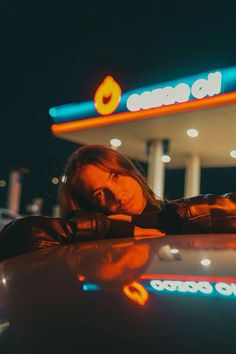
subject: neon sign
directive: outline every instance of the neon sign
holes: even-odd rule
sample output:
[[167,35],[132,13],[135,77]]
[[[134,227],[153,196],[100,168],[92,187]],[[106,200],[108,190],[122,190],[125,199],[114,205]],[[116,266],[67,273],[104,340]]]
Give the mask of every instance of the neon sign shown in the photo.
[[139,283],[135,281],[131,283],[124,286],[123,289],[123,293],[129,298],[140,305],[145,305],[147,301],[149,296],[147,290]]
[[[230,299],[236,299],[236,277],[197,276],[191,275],[179,275],[161,274],[157,275],[145,274],[140,277],[139,282],[134,281],[124,286],[122,290],[125,295],[132,300],[142,306],[146,304],[150,293],[158,293],[180,295],[194,295],[201,296],[222,297]],[[101,291],[102,287],[98,284],[85,282],[81,287],[85,291]]]
[[175,87],[171,86],[167,86],[163,88],[158,88],[151,91],[145,91],[140,94],[134,93],[129,96],[127,100],[126,106],[129,111],[138,111],[141,109],[148,109],[156,107],[160,107],[164,105],[170,105],[189,101],[191,96],[196,99],[201,99],[207,96],[213,96],[219,94],[221,91],[221,72],[216,72],[214,73],[210,73],[206,79],[201,78],[194,81],[191,87],[185,83],[178,83]]
[[97,112],[101,114],[102,115],[107,115],[113,113],[117,108],[120,102],[122,92],[120,87],[116,81],[110,76],[107,76],[103,82],[102,82],[98,88],[95,93],[94,100],[94,102]]
[[203,73],[166,82],[140,88],[122,93],[120,86],[111,76],[107,76],[99,86],[96,91],[93,100],[81,103],[74,103],[50,108],[49,113],[53,120],[52,131],[55,134],[104,126],[143,119],[156,118],[160,116],[217,106],[236,102],[236,67],[232,67]]
[[236,300],[236,283],[216,282],[202,281],[168,280],[159,280],[155,279],[151,280],[149,284],[152,290],[159,292],[168,293],[190,294],[194,295],[202,295],[221,296],[235,298]]

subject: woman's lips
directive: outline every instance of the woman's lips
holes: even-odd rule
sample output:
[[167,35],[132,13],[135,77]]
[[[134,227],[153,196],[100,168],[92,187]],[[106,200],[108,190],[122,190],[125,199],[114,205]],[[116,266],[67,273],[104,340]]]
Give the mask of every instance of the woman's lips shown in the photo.
[[133,202],[134,198],[134,197],[130,198],[128,201],[122,202],[122,208],[120,209],[125,210],[126,210],[130,208]]

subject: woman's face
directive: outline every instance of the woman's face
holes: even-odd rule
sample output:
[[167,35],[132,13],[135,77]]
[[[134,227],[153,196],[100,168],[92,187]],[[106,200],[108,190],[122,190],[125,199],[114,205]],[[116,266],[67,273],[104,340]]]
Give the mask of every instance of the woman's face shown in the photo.
[[84,167],[80,176],[85,188],[85,191],[90,201],[95,205],[100,207],[110,213],[120,213],[130,215],[140,214],[143,210],[146,204],[142,189],[139,183],[132,177],[111,172],[106,171],[94,165],[89,164]]

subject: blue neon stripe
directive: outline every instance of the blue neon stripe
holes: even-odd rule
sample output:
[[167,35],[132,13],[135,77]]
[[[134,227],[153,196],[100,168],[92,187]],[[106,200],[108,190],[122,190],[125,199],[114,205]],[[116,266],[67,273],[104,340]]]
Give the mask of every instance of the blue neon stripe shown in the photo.
[[85,291],[98,291],[102,289],[98,284],[92,283],[86,283],[82,285],[82,289]]
[[50,108],[49,113],[52,118],[53,118],[53,122],[56,123],[64,122],[68,121],[88,118],[92,116],[99,116],[95,109],[94,102],[92,101],[87,101],[89,102],[77,103],[72,103],[60,106]]

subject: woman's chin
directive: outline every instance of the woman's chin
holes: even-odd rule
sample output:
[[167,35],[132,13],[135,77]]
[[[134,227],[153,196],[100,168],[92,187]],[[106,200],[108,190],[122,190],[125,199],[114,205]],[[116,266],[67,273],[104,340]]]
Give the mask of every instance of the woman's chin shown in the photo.
[[142,213],[146,205],[146,203],[141,205],[139,206],[141,207],[136,207],[131,210],[133,211],[130,210],[131,213],[132,211],[132,215],[138,215]]
[[121,213],[125,215],[131,215],[129,216],[140,214],[138,213],[142,213],[136,208],[131,208],[133,209],[129,208],[131,209],[125,210]]

